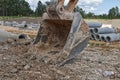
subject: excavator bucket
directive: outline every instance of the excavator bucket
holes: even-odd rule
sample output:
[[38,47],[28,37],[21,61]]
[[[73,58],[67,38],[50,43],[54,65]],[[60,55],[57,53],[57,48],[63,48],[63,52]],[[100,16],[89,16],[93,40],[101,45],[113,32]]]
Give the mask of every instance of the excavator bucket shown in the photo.
[[[39,53],[39,51],[41,55],[49,57],[49,61],[53,61],[60,66],[64,65],[66,62],[72,59],[84,49],[87,45],[89,38],[88,31],[88,27],[84,20],[83,19],[79,12],[73,12],[73,10],[71,10],[77,2],[76,1],[78,0],[70,0],[70,3],[68,3],[68,5],[66,9],[65,9],[62,7],[64,0],[51,0],[51,4],[47,9],[47,13],[43,13],[45,14],[43,15],[41,25],[38,31],[38,33],[35,39],[33,44],[39,46],[38,48],[39,48],[37,52]],[[74,3],[73,5],[70,4]],[[69,8],[70,6],[70,10]]]

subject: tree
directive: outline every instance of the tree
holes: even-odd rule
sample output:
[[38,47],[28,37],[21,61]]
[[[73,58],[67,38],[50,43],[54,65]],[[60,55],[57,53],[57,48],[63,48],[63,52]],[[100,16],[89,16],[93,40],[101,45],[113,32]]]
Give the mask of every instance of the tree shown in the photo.
[[119,8],[116,6],[115,8],[116,18],[120,18],[119,16],[120,14]]
[[24,0],[19,0],[19,5],[18,3],[19,12],[18,10],[19,15],[28,16],[30,16],[33,12],[30,7],[29,3]]
[[1,13],[0,14],[0,16],[18,16],[19,15],[28,16],[33,13],[33,12],[30,7],[28,2],[27,2],[24,0],[0,0],[0,12],[3,12]]
[[109,10],[109,14],[108,15],[110,19],[114,18],[118,18],[120,14],[119,12],[119,8],[118,7],[114,7]]
[[46,9],[46,6],[44,4],[43,5],[41,1],[39,1],[37,7],[35,11],[36,16],[42,16]]
[[102,18],[104,19],[107,19],[108,17],[108,15],[106,14],[102,14]]
[[85,16],[88,18],[94,18],[95,14],[94,16],[94,13],[90,12]]

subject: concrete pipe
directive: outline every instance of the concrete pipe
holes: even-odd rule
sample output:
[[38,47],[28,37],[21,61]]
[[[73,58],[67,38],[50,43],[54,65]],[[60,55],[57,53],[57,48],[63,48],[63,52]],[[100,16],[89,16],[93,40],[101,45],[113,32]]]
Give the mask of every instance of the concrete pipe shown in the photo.
[[120,33],[114,33],[110,34],[106,34],[108,35],[105,37],[106,42],[119,41],[120,41]]
[[17,24],[18,26],[18,22],[14,21],[12,23],[13,25],[11,26],[16,27]]
[[4,26],[12,26],[13,25],[12,22],[10,22],[6,21],[4,24]]
[[94,39],[91,33],[90,35],[90,40],[94,40]]
[[90,28],[100,28],[102,25],[102,23],[98,22],[87,22],[87,24],[89,27]]
[[96,34],[91,34],[91,38],[94,40],[99,40],[96,38]]
[[107,42],[106,41],[106,40],[104,36],[101,36],[101,41]]
[[40,27],[40,24],[37,24],[31,23],[26,25],[28,25],[28,27],[29,27],[37,29]]
[[103,28],[107,27],[112,28],[112,25],[110,24],[102,24],[101,28],[102,27]]
[[17,24],[16,27],[23,28],[27,28],[29,26],[26,24]]
[[104,27],[106,28],[96,28],[94,29],[94,33],[99,34],[111,33],[115,33],[116,31],[116,29],[114,28]]
[[96,37],[99,41],[104,41],[103,37],[101,40],[102,35],[104,37],[105,34],[97,34]]
[[23,34],[21,34],[20,36],[19,34],[19,39],[25,39],[27,36]]
[[4,30],[0,30],[0,42],[4,42],[8,40],[9,39],[27,39],[28,38],[27,35],[21,34],[14,34],[10,32],[8,32]]
[[4,26],[4,21],[0,21],[0,25]]
[[25,22],[27,21],[22,21],[22,23],[21,24],[17,24],[16,27],[23,28],[23,29],[28,27],[27,23]]
[[90,34],[94,34],[94,28],[90,28],[89,31]]
[[120,33],[112,33],[108,34],[99,34],[98,33],[97,38],[101,38],[101,41],[107,42],[118,41],[120,40]]

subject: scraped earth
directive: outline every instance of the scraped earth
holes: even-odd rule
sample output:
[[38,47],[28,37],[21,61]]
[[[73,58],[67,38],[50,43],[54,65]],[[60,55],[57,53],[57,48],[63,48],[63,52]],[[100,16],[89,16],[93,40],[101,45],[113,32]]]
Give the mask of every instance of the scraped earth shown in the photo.
[[99,47],[92,47],[90,46],[88,47],[72,61],[69,62],[69,63],[62,67],[57,67],[51,64],[46,64],[48,63],[43,62],[42,57],[40,54],[29,52],[28,54],[29,49],[31,49],[31,41],[27,40],[28,41],[22,40],[16,41],[8,40],[7,42],[1,43],[0,44],[0,80],[120,80],[120,49]]

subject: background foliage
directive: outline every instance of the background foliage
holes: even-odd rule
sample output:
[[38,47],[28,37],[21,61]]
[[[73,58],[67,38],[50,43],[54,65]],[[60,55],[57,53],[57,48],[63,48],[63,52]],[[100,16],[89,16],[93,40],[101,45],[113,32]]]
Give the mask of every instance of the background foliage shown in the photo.
[[[44,4],[40,1],[39,1],[35,10],[34,12],[30,7],[29,3],[24,0],[0,0],[0,16],[35,16],[39,17],[37,16],[42,16],[42,15],[46,10],[46,5]],[[81,14],[84,18],[93,18],[98,19],[96,18],[101,19],[114,19],[119,18],[120,20],[120,11],[118,7],[117,6],[110,9],[108,13],[109,14],[95,15],[96,14],[89,12],[90,13],[86,13],[82,8],[79,8],[78,5],[75,9],[75,12],[80,12]],[[45,3],[49,5],[51,3],[47,2]]]

